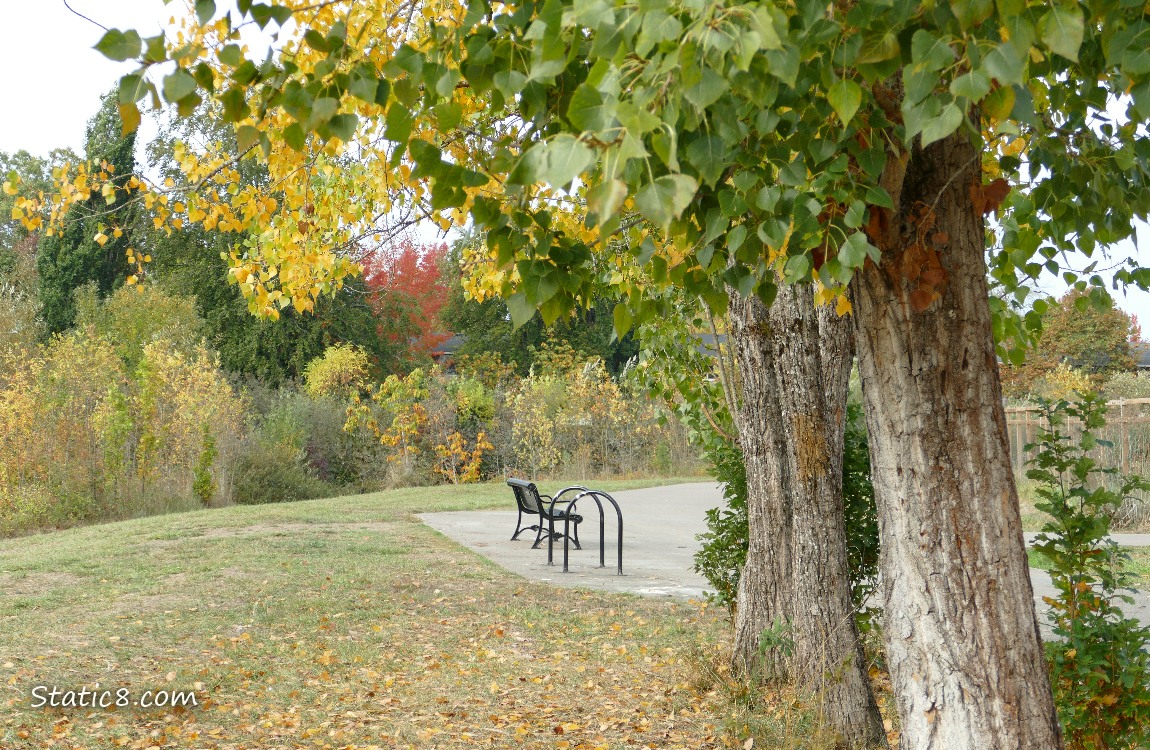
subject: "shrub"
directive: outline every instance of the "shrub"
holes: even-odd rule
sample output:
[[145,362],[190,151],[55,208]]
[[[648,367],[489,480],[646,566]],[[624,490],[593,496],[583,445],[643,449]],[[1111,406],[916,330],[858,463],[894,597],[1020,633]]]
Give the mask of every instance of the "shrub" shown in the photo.
[[1101,391],[1107,400],[1120,400],[1150,398],[1150,375],[1140,372],[1122,372],[1115,375],[1102,385]]
[[353,345],[340,344],[326,349],[321,357],[314,358],[306,367],[304,374],[307,393],[314,398],[329,397],[345,399],[364,390],[369,382],[370,366],[368,355],[364,350]]
[[148,344],[165,339],[171,347],[190,355],[203,340],[204,323],[197,313],[194,299],[168,294],[157,286],[144,284],[121,287],[105,299],[99,300],[96,285],[92,282],[77,290],[75,294],[77,311],[76,322],[79,329],[89,329],[93,335],[107,341],[121,358],[130,373],[138,365]]
[[871,473],[869,447],[862,408],[859,403],[848,403],[846,427],[844,437],[843,481],[844,519],[847,537],[848,559],[853,599],[856,607],[862,608],[866,600],[874,590],[878,572],[879,544],[879,529]]
[[[1117,475],[1117,470],[1099,467],[1089,454],[1098,442],[1096,435],[1105,426],[1105,404],[1097,394],[1085,394],[1077,404],[1041,402],[1041,410],[1050,427],[1040,430],[1028,477],[1038,483],[1036,508],[1051,515],[1033,547],[1051,560],[1050,577],[1059,594],[1050,603],[1049,617],[1056,640],[1046,644],[1056,703],[1069,749],[1145,748],[1150,741],[1150,629],[1123,615],[1118,602],[1132,603],[1129,572],[1124,567],[1130,558],[1108,537],[1111,512],[1135,489],[1146,489],[1147,483],[1139,478],[1122,478],[1112,490],[1104,479]],[[1075,440],[1070,436],[1066,418],[1080,419],[1084,428]]]
[[[712,443],[705,447],[705,454],[712,467],[712,475],[722,484],[726,507],[707,511],[708,531],[699,537],[702,544],[695,557],[695,569],[715,588],[714,600],[733,612],[742,568],[745,562],[749,542],[746,477],[742,454],[735,443],[715,436]],[[844,445],[843,480],[844,518],[846,529],[850,577],[853,601],[860,609],[874,588],[877,572],[879,545],[877,517],[870,475],[869,450],[860,405],[849,404]]]
[[239,504],[260,504],[303,500],[323,497],[330,494],[329,487],[316,477],[307,469],[305,452],[290,442],[255,438],[250,442],[238,458],[234,483],[234,501]]
[[[227,480],[243,425],[243,405],[221,373],[214,355],[201,347],[188,350],[161,339],[147,343],[140,351],[138,367],[129,373],[110,341],[85,330],[54,338],[48,345],[9,354],[8,368],[0,379],[0,486],[10,510],[19,506],[26,510],[9,513],[4,525],[9,532],[192,508],[209,501],[226,502],[230,484]],[[49,509],[30,511],[42,505],[50,497]]]
[[715,591],[711,597],[715,602],[725,606],[733,616],[742,568],[745,563],[749,544],[749,526],[747,512],[747,489],[745,467],[742,453],[735,442],[720,439],[704,450],[711,467],[711,474],[721,484],[726,506],[709,509],[706,514],[708,531],[699,536],[700,548],[695,555],[695,571],[704,577]]

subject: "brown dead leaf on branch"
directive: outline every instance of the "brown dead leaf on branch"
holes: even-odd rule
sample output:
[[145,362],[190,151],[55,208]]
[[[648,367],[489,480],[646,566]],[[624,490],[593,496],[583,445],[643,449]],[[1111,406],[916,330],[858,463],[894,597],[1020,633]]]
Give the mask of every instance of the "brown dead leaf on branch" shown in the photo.
[[999,178],[985,185],[980,182],[970,185],[970,196],[976,215],[980,216],[997,211],[1003,201],[1010,191],[1010,185],[1005,179]]

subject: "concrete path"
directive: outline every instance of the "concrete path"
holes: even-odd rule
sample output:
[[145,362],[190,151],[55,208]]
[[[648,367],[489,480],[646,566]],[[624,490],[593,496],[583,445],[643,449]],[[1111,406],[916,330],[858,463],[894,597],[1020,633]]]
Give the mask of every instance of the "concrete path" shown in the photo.
[[[620,506],[624,519],[623,576],[616,575],[616,551],[617,529],[613,509],[607,508],[604,551],[607,568],[599,568],[598,511],[593,501],[579,501],[577,512],[585,518],[579,532],[583,550],[569,549],[569,574],[562,573],[562,541],[554,546],[554,565],[547,565],[547,542],[541,543],[539,549],[531,549],[536,532],[524,532],[515,542],[509,541],[516,525],[517,511],[452,512],[425,514],[419,517],[431,527],[512,572],[558,586],[591,588],[651,596],[701,598],[708,587],[706,580],[693,571],[693,556],[699,546],[696,536],[706,530],[705,511],[724,503],[719,486],[712,482],[655,487],[611,493]],[[539,490],[548,494],[561,488],[544,484]],[[612,492],[609,484],[596,484],[596,489]],[[508,505],[514,508],[514,501],[508,488]]]
[[[580,531],[583,550],[570,550],[570,573],[562,573],[562,544],[557,544],[554,550],[555,565],[548,566],[546,543],[532,551],[534,532],[523,533],[516,542],[508,541],[516,525],[517,511],[458,512],[425,514],[420,518],[434,529],[506,568],[527,578],[561,586],[590,588],[652,596],[700,597],[709,589],[706,581],[693,571],[693,556],[699,545],[696,536],[706,530],[705,511],[724,504],[719,486],[711,482],[657,487],[613,493],[624,515],[623,576],[616,575],[615,559],[617,533],[613,513],[609,511],[605,544],[606,568],[599,568],[598,513],[593,502],[582,501],[578,511],[586,518]],[[1057,595],[1045,571],[1030,569],[1040,623],[1048,606],[1041,599]],[[1150,623],[1150,594],[1140,591],[1133,605],[1123,608],[1144,623]],[[1124,546],[1150,546],[1150,535],[1117,534],[1113,538]],[[543,486],[542,492],[555,491],[557,487]],[[1026,533],[1028,544],[1035,534]],[[514,504],[509,489],[508,505]],[[600,487],[610,492],[609,484]]]

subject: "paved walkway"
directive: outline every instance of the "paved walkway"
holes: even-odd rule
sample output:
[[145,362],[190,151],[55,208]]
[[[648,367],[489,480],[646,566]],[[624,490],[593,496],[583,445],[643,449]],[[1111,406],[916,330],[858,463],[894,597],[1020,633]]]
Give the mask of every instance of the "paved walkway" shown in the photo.
[[[569,574],[562,573],[562,542],[554,546],[555,565],[547,566],[547,543],[542,543],[539,549],[531,549],[536,532],[525,532],[514,542],[508,540],[516,527],[517,511],[448,512],[421,515],[422,521],[460,544],[470,548],[508,570],[528,578],[562,586],[591,588],[653,596],[701,598],[709,584],[693,570],[693,556],[699,546],[696,536],[706,530],[705,511],[724,503],[718,485],[712,482],[665,486],[612,493],[622,510],[624,520],[623,577],[615,573],[617,529],[612,508],[607,509],[605,552],[606,568],[599,568],[598,513],[594,502],[580,501],[578,512],[586,518],[579,531],[583,550],[570,549]],[[560,488],[544,485],[540,491],[548,494]],[[514,507],[512,495],[508,488],[508,505]]]
[[[696,536],[706,530],[705,511],[724,503],[718,484],[706,482],[623,491],[613,494],[624,514],[623,576],[616,575],[615,560],[617,532],[611,510],[607,521],[605,547],[606,568],[599,568],[597,514],[594,503],[584,501],[578,506],[585,519],[580,534],[584,549],[570,551],[570,573],[562,573],[562,544],[555,545],[555,565],[548,566],[546,543],[532,551],[534,532],[523,533],[517,541],[509,541],[517,519],[516,511],[457,512],[425,514],[420,518],[431,527],[514,573],[558,586],[591,588],[650,596],[700,597],[709,589],[706,581],[693,571],[693,556],[699,545]],[[1057,594],[1044,570],[1030,569],[1038,612],[1047,610],[1041,597]],[[1150,594],[1140,591],[1133,606],[1123,608],[1146,624],[1150,622]],[[1113,538],[1124,546],[1150,546],[1150,535],[1117,534]],[[543,486],[544,493],[558,488]],[[508,489],[508,505],[514,503]],[[1027,542],[1035,535],[1027,533]]]

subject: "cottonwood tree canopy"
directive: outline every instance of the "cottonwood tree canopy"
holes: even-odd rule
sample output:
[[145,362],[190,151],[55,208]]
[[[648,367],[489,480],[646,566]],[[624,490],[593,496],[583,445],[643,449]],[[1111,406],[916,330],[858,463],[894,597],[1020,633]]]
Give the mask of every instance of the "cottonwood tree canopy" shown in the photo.
[[[1150,25],[1143,2],[1029,2],[1014,0],[749,3],[585,0],[509,3],[297,2],[275,5],[239,0],[227,9],[199,0],[193,18],[172,41],[111,30],[98,46],[112,58],[142,63],[120,86],[121,117],[131,127],[141,99],[164,100],[187,113],[209,98],[235,126],[239,147],[267,161],[271,190],[236,187],[235,166],[219,153],[184,151],[176,156],[198,189],[170,206],[148,191],[163,221],[246,233],[230,255],[230,273],[258,312],[269,315],[290,304],[305,310],[355,269],[342,250],[394,220],[471,221],[486,233],[485,252],[473,258],[478,291],[497,290],[518,322],[538,311],[550,322],[608,288],[625,300],[614,311],[619,334],[664,312],[646,288],[676,287],[721,311],[731,296],[772,301],[782,285],[812,282],[816,298],[845,313],[854,306],[880,517],[888,647],[905,742],[914,747],[1057,746],[1059,742],[1034,621],[1013,483],[1007,466],[982,254],[987,243],[995,249],[990,270],[1010,294],[1024,277],[1057,270],[1059,252],[1093,252],[1128,235],[1150,206],[1146,120],[1150,113]],[[286,25],[277,55],[250,60],[237,33],[244,23]],[[97,185],[83,168],[48,208],[53,216]],[[1018,340],[1019,323],[1004,316],[997,323],[1002,340]],[[1145,269],[1120,269],[1116,280],[1147,285]],[[982,216],[998,212],[988,237]]]
[[[636,261],[650,265],[656,281],[683,285],[721,307],[726,285],[771,299],[780,272],[785,283],[814,278],[844,312],[850,305],[840,293],[856,268],[881,256],[877,238],[894,207],[890,189],[916,138],[925,146],[961,128],[978,141],[987,184],[967,185],[983,210],[1002,209],[994,274],[1011,289],[1020,277],[1056,269],[1059,251],[1094,249],[1130,235],[1131,218],[1146,212],[1149,147],[1138,129],[1150,110],[1150,30],[1141,3],[912,2],[796,3],[617,2],[590,0],[499,5],[410,2],[265,4],[240,1],[225,13],[204,0],[174,42],[111,30],[97,47],[114,59],[141,59],[143,69],[121,81],[120,104],[127,125],[138,121],[137,103],[149,95],[190,111],[206,96],[218,101],[245,149],[262,149],[284,193],[274,198],[249,187],[229,196],[235,169],[219,154],[183,153],[182,164],[203,187],[171,216],[234,232],[256,224],[264,230],[234,253],[232,275],[264,314],[292,302],[302,308],[353,270],[335,249],[372,230],[399,205],[446,224],[469,216],[491,230],[488,243],[497,269],[516,268],[500,280],[518,321],[538,307],[548,321],[590,298],[591,255],[606,238],[623,234]],[[936,261],[948,238],[932,231],[923,205],[922,241],[909,261],[916,307],[928,305],[945,281]],[[238,38],[242,25],[285,23],[296,23],[275,57],[250,60]],[[654,314],[635,293],[619,314],[619,329]],[[571,199],[588,209],[582,226],[555,225]],[[1146,282],[1146,272],[1123,270],[1117,280]]]

